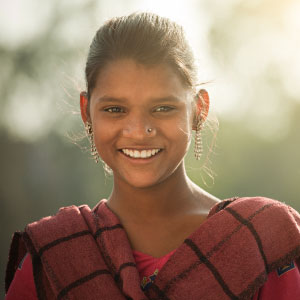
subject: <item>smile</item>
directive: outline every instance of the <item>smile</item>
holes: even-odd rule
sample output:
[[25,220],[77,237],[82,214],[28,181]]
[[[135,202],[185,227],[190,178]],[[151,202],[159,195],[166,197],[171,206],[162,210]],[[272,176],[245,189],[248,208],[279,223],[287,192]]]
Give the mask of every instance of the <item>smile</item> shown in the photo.
[[150,149],[146,150],[126,149],[121,149],[122,152],[126,155],[133,158],[149,158],[155,155],[162,150],[160,149]]

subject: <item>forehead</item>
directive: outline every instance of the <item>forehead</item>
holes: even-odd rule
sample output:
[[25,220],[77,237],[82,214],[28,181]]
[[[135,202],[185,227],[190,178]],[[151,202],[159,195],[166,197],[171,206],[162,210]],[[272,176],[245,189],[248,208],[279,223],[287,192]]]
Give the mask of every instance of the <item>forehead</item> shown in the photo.
[[148,98],[173,95],[185,101],[188,96],[190,91],[183,84],[181,80],[171,67],[165,64],[160,64],[152,66],[147,66],[137,63],[133,60],[129,59],[120,59],[109,63],[102,69],[97,79],[95,88],[92,94],[92,99],[95,95],[97,98],[107,94],[111,96],[128,98],[137,97],[148,97]]

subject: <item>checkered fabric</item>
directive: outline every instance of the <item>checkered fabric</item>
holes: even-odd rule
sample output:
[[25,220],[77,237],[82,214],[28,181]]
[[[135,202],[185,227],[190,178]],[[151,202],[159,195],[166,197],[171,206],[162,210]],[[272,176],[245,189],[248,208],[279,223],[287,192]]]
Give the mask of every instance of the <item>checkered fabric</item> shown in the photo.
[[206,221],[183,242],[160,271],[154,282],[145,293],[141,290],[139,277],[127,235],[119,220],[103,200],[91,211],[88,206],[62,208],[55,216],[44,218],[27,226],[24,233],[16,233],[12,242],[6,277],[6,291],[21,259],[27,251],[31,252],[35,284],[39,299],[86,299],[119,300],[123,299],[142,300],[176,300],[192,300],[201,299],[205,300],[250,299],[266,280],[269,273],[278,268],[300,258],[300,215],[292,208],[280,202],[268,198],[256,197],[254,198],[234,198],[223,201],[213,207]]

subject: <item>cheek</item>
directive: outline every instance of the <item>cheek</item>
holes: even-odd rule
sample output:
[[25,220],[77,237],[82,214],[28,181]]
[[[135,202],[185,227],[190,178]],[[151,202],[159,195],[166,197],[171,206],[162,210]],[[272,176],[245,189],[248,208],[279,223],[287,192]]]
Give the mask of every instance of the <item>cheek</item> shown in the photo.
[[173,146],[179,150],[179,148],[184,149],[184,151],[187,149],[190,143],[192,136],[192,130],[191,125],[186,117],[176,119],[174,122],[168,124],[167,123],[165,127],[162,127],[165,135],[169,137],[173,142]]
[[96,121],[98,122],[94,122],[94,129],[93,127],[94,133],[94,142],[100,156],[102,157],[102,156],[105,152],[110,151],[111,153],[111,147],[109,146],[113,145],[113,143],[117,133],[115,131],[113,127],[114,126],[109,126],[106,122]]
[[178,120],[177,125],[178,130],[180,133],[180,135],[188,141],[190,141],[192,134],[192,123],[190,114],[187,111],[186,113],[183,117]]
[[105,117],[101,111],[100,113],[100,109],[99,107],[98,109],[96,105],[91,107],[91,119],[93,126],[95,145],[101,147],[105,147],[105,144],[109,142],[113,137],[116,134],[114,129],[116,124],[115,121]]

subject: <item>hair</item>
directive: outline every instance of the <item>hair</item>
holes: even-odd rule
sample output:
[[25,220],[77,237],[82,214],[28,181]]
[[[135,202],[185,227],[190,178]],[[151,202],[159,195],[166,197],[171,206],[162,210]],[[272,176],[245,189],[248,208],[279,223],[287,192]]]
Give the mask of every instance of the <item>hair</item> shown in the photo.
[[186,87],[191,88],[195,93],[195,87],[197,83],[197,70],[192,50],[185,37],[184,31],[182,27],[176,23],[166,18],[148,12],[146,13],[135,13],[125,16],[113,18],[106,22],[96,33],[90,46],[85,70],[88,100],[95,86],[98,75],[105,66],[110,62],[120,59],[132,59],[138,63],[148,66],[153,66],[159,64],[168,64],[179,76]]

